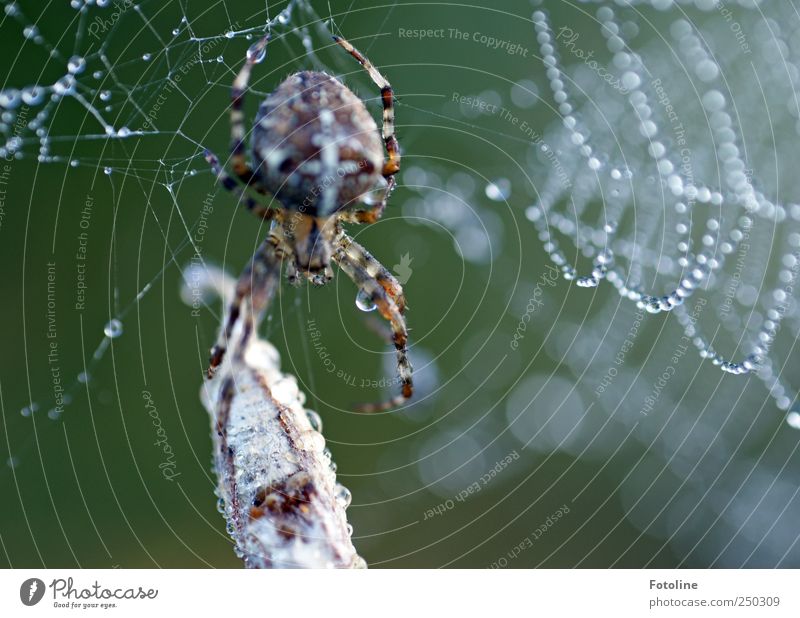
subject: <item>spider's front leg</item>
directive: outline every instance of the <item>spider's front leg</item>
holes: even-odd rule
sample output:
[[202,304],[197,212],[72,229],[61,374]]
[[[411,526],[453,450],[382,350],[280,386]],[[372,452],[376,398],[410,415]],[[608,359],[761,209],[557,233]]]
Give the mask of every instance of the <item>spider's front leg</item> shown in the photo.
[[374,65],[367,58],[345,39],[334,35],[333,40],[358,61],[367,72],[375,84],[380,88],[383,110],[382,135],[388,156],[388,160],[384,164],[382,173],[387,182],[387,186],[380,202],[371,208],[367,209],[352,211],[347,220],[351,222],[362,223],[373,223],[379,219],[396,184],[394,176],[400,171],[401,161],[400,149],[395,130],[394,98],[393,89],[390,83]]
[[263,313],[269,305],[280,282],[281,266],[282,262],[278,251],[276,238],[270,235],[261,245],[237,281],[234,297],[230,304],[224,328],[220,331],[217,342],[212,349],[207,373],[208,379],[212,378],[216,370],[222,362],[234,329],[239,321],[243,320],[241,339],[237,348],[237,354],[243,355],[252,336],[256,332]]
[[[253,66],[263,58],[269,38],[269,34],[263,37],[249,50],[244,64],[234,80],[231,91],[231,109],[230,113],[231,129],[231,165],[236,176],[246,185],[250,185],[255,175],[247,161],[245,151],[245,141],[246,133],[245,128],[243,106],[244,98],[248,88]],[[254,187],[261,192],[263,191],[258,182]]]
[[[412,378],[413,368],[408,357],[407,341],[408,333],[405,321],[400,307],[377,277],[369,272],[375,265],[387,273],[389,272],[370,256],[368,260],[363,257],[368,253],[363,251],[361,260],[351,253],[355,243],[343,235],[333,255],[333,259],[340,267],[376,305],[380,313],[391,324],[393,341],[397,355],[397,367],[402,393],[385,402],[374,404],[365,404],[358,407],[361,412],[375,412],[386,411],[399,406],[406,402],[413,395],[413,385]],[[393,286],[396,298],[403,299],[402,289],[395,279]]]
[[364,224],[372,224],[379,220],[396,185],[396,181],[394,176],[390,176],[386,178],[387,184],[380,201],[370,208],[353,210],[343,212],[340,217],[340,221],[351,223]]

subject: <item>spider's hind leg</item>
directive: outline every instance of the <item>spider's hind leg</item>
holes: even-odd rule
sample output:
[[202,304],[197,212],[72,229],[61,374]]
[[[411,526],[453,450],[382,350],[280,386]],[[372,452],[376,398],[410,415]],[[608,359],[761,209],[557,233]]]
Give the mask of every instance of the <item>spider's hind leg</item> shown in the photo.
[[243,355],[251,338],[258,328],[262,315],[272,300],[280,281],[281,259],[276,248],[276,240],[271,236],[263,241],[256,253],[237,281],[234,296],[230,303],[224,328],[220,331],[216,344],[212,347],[207,375],[211,379],[222,362],[235,327],[243,319],[242,335],[236,349],[237,354]]
[[[401,308],[375,275],[371,274],[369,264],[377,264],[384,272],[389,272],[370,256],[370,261],[356,259],[349,251],[344,239],[333,254],[333,259],[340,267],[375,304],[383,317],[390,322],[392,330],[392,338],[397,354],[397,367],[401,393],[385,402],[374,404],[365,404],[358,407],[361,412],[375,412],[386,411],[401,405],[411,398],[413,391],[413,383],[412,378],[413,368],[408,357],[407,341],[408,333],[405,321]],[[402,299],[402,288],[394,297]]]

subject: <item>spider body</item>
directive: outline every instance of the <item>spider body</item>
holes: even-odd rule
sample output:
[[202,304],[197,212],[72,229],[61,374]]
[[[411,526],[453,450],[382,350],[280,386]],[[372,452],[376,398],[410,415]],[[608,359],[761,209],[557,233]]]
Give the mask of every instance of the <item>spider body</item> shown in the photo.
[[300,211],[305,214],[322,217],[352,206],[366,193],[375,188],[382,179],[383,148],[376,123],[360,99],[336,78],[320,72],[305,71],[290,76],[262,103],[255,121],[252,143],[253,162],[265,186],[286,209]]
[[[394,276],[343,230],[343,223],[375,223],[380,217],[395,184],[394,176],[400,169],[400,151],[394,132],[393,92],[388,82],[370,62],[344,39],[333,38],[364,67],[381,90],[383,121],[381,133],[363,102],[339,80],[323,72],[303,71],[289,76],[260,105],[252,133],[252,166],[247,160],[244,147],[246,135],[242,105],[253,66],[264,58],[268,36],[249,49],[246,61],[233,83],[231,113],[231,167],[240,184],[226,173],[215,156],[206,151],[206,157],[222,185],[240,196],[240,202],[258,217],[273,222],[270,233],[240,277],[223,331],[212,350],[208,374],[210,378],[221,362],[235,325],[243,321],[242,353],[276,291],[284,263],[288,280],[295,284],[304,278],[321,286],[333,277],[332,262],[349,276],[391,324],[402,393],[386,402],[362,406],[363,411],[387,410],[405,402],[412,394],[412,368],[407,356],[407,330],[404,316],[405,300],[401,286]],[[382,198],[365,208],[359,206],[376,190],[382,190]],[[265,199],[259,201],[246,194],[246,188],[260,193]],[[219,420],[220,431],[224,430],[224,419]],[[384,161],[384,146],[389,157]]]

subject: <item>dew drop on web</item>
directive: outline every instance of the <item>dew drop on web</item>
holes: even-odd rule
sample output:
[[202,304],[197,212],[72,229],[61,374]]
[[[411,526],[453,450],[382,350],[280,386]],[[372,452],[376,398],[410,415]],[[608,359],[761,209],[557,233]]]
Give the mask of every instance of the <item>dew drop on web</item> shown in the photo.
[[106,337],[113,339],[119,337],[123,332],[123,326],[120,320],[114,318],[107,323],[104,328],[103,331]]

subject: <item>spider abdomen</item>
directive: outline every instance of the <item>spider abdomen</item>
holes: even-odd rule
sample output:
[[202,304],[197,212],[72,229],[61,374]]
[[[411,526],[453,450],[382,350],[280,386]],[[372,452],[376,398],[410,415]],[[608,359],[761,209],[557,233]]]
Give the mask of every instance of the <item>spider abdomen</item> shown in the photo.
[[374,189],[382,178],[383,146],[376,123],[360,99],[336,78],[321,72],[305,71],[288,76],[260,105],[253,132],[253,157],[264,186],[272,192],[285,208],[316,216],[324,216],[341,209],[355,206],[364,194]]

